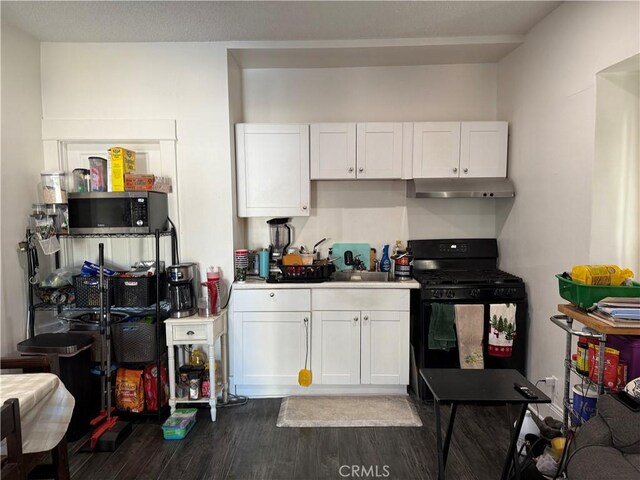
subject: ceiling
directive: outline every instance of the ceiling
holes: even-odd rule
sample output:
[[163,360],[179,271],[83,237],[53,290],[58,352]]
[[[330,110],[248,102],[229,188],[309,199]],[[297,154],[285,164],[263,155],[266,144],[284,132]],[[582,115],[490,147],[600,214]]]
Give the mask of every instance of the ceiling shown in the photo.
[[511,35],[523,35],[562,2],[551,1],[171,1],[123,1],[113,0],[91,1],[1,1],[1,18],[43,42],[135,42],[210,41],[298,41],[462,37]]

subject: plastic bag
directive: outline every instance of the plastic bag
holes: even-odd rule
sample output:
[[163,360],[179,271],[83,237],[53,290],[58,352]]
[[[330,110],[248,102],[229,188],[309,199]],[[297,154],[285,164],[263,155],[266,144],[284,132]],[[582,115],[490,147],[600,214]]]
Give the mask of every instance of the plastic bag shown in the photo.
[[41,287],[46,288],[60,288],[69,285],[73,285],[73,276],[78,273],[72,269],[68,268],[59,268],[54,271],[48,275],[45,279],[41,281]]

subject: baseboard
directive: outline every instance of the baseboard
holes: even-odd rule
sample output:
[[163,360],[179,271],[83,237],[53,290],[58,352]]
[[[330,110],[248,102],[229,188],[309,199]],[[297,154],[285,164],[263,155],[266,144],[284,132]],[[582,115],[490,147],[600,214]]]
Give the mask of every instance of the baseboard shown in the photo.
[[550,416],[555,419],[561,421],[563,420],[563,408],[554,404],[530,404],[528,408],[531,412],[533,416],[535,416],[542,421],[545,417]]
[[407,395],[407,385],[377,385],[373,386],[367,385],[312,385],[308,387],[292,386],[294,385],[284,386],[262,385],[258,386],[236,385],[237,394],[254,398],[268,398],[281,397],[293,395],[303,396],[308,395]]

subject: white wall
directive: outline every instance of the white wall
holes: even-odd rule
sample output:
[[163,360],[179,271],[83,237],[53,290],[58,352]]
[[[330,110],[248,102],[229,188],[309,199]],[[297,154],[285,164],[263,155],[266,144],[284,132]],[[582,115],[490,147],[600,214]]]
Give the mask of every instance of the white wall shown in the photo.
[[596,127],[592,211],[590,263],[597,264],[615,264],[630,268],[640,276],[640,73],[638,69],[640,61],[640,54],[622,64],[628,64],[622,71],[612,72],[605,71],[598,74],[596,85]]
[[15,353],[15,344],[25,338],[26,312],[25,259],[24,254],[18,252],[18,243],[24,239],[28,216],[31,211],[31,204],[37,201],[36,185],[40,178],[39,173],[43,165],[43,152],[41,138],[41,120],[40,45],[38,41],[2,21],[1,33],[1,95],[2,99],[1,180],[1,258],[0,262],[1,280],[1,333],[0,354],[9,355]]
[[101,119],[175,119],[177,123],[177,179],[175,183],[179,201],[181,261],[198,261],[203,269],[211,265],[221,265],[227,281],[233,277],[232,260],[234,218],[232,214],[232,185],[229,100],[226,49],[221,44],[201,43],[148,43],[114,44],[42,43],[42,58],[43,113],[45,118]]
[[[492,120],[496,118],[496,64],[471,64],[397,67],[322,68],[318,69],[255,69],[243,70],[244,121],[269,123],[284,122],[407,121],[430,120]],[[495,237],[494,200],[476,199],[406,199],[404,181],[316,181],[312,184],[310,217],[300,217],[293,220],[295,231],[294,244],[310,247],[323,237],[330,237],[325,247],[335,242],[348,241],[369,242],[379,250],[383,243],[393,243],[396,239],[452,237]],[[269,240],[266,218],[248,220],[248,245],[251,249],[266,246]]]
[[[528,378],[535,380],[551,375],[563,379],[564,332],[550,323],[549,316],[557,313],[556,307],[562,300],[558,295],[556,274],[588,261],[590,247],[592,170],[594,154],[595,119],[595,85],[597,72],[640,51],[639,44],[638,3],[598,2],[566,2],[533,28],[526,36],[524,44],[501,61],[498,66],[498,118],[510,121],[511,133],[509,168],[518,193],[514,204],[498,206],[499,242],[502,268],[523,276],[528,286],[531,319],[528,367]],[[562,388],[557,387],[555,392],[561,396]],[[555,403],[560,406],[560,399],[556,395]]]

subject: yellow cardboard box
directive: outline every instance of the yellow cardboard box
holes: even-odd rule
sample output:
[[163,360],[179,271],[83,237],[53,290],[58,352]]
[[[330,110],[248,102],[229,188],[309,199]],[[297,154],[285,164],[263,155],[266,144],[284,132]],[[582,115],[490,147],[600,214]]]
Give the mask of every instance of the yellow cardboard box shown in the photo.
[[125,173],[136,173],[136,152],[120,147],[113,147],[109,149],[110,159],[108,170],[109,191],[121,192],[125,190]]

